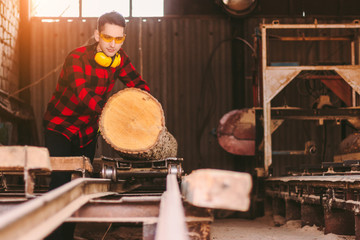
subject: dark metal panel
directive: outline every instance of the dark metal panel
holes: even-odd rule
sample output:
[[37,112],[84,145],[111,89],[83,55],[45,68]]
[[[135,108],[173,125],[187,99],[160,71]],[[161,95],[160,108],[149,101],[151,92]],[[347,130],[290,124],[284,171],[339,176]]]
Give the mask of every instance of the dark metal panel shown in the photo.
[[[177,140],[179,145],[179,151],[178,156],[184,158],[184,169],[188,172],[194,169],[207,167],[225,169],[233,169],[232,156],[221,149],[211,131],[216,127],[221,116],[232,109],[231,41],[220,41],[231,38],[230,23],[227,19],[218,17],[190,17],[184,18],[170,17],[168,18],[129,18],[127,25],[127,39],[124,44],[124,48],[138,71],[142,73],[144,79],[148,81],[152,95],[160,101],[164,109],[167,127]],[[41,119],[44,111],[54,89],[60,69],[50,73],[62,64],[67,53],[74,48],[84,44],[92,35],[96,25],[96,19],[89,19],[85,22],[79,20],[44,23],[36,19],[32,21],[31,52],[31,82],[36,82],[44,76],[48,75],[41,83],[31,88],[32,101],[37,119],[40,137],[42,136]],[[100,140],[97,155],[117,155],[104,142]],[[122,83],[115,85],[115,91],[124,87]]]

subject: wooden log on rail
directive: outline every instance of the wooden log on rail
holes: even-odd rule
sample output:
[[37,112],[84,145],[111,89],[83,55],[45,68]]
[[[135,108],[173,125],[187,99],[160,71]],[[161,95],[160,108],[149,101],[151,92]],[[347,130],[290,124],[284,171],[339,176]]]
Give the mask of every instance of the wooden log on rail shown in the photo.
[[169,133],[165,125],[165,119],[163,110],[161,104],[150,94],[142,90],[135,88],[126,88],[113,95],[108,101],[105,106],[100,117],[99,127],[104,140],[118,152],[120,156],[126,159],[142,160],[161,159],[172,157],[176,157],[177,153],[177,142],[173,135]]

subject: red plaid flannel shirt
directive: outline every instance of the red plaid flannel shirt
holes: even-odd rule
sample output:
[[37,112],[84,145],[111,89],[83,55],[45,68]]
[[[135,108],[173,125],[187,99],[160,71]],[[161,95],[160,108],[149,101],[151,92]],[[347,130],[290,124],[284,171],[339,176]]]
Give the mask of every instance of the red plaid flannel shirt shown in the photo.
[[104,106],[115,83],[115,79],[119,78],[127,87],[136,87],[149,92],[149,88],[146,82],[144,81],[131,63],[129,58],[122,49],[118,50],[121,56],[121,64],[115,68],[108,68],[102,67],[95,62],[94,58],[96,51],[96,43],[85,47],[81,47],[74,50],[68,55],[66,59],[59,77],[57,86],[44,115],[43,121],[45,129],[58,132],[62,134],[70,140],[77,137],[82,148],[95,139],[98,129],[98,119]]

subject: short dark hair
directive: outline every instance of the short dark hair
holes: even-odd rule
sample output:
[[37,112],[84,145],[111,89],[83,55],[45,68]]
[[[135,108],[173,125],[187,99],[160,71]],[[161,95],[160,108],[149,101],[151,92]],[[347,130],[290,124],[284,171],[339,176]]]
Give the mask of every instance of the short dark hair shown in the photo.
[[108,23],[117,25],[125,28],[126,24],[125,19],[121,14],[115,11],[114,11],[103,14],[99,17],[97,21],[97,28],[100,32],[101,31],[105,24]]

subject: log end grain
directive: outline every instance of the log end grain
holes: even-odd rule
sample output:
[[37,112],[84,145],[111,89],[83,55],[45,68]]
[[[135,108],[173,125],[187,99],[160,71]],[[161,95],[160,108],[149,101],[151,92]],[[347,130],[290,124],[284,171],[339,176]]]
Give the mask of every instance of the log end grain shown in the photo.
[[108,101],[104,108],[100,117],[99,127],[102,135],[106,142],[112,146],[118,153],[121,157],[128,159],[163,159],[169,157],[176,157],[177,153],[177,143],[175,138],[167,130],[165,126],[165,119],[163,110],[161,104],[150,94],[142,90],[135,88],[127,88],[113,95]]

